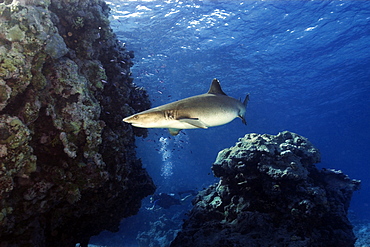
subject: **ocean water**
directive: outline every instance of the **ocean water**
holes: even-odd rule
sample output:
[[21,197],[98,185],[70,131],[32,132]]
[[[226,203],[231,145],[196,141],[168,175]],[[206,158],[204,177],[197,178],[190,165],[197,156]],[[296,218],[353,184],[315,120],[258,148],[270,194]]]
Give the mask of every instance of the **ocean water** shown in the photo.
[[[159,105],[206,92],[213,78],[219,79],[225,93],[236,98],[243,98],[250,92],[250,100],[246,112],[247,127],[238,118],[229,124],[204,130],[185,130],[175,137],[170,136],[166,129],[151,129],[146,139],[137,138],[138,155],[157,185],[157,192],[175,193],[182,190],[199,190],[217,181],[212,175],[210,168],[220,150],[234,145],[238,139],[248,133],[259,133],[276,134],[281,131],[288,130],[306,137],[322,152],[322,162],[316,166],[341,170],[352,178],[362,180],[362,189],[354,194],[350,209],[351,218],[370,221],[370,1],[226,1],[171,1],[125,1],[111,0],[111,25],[122,45],[135,52],[133,72],[134,83],[146,89],[154,107]],[[115,234],[104,233],[91,241],[106,244],[103,239],[120,242],[134,243],[138,231],[146,231],[159,214],[144,215],[151,203],[146,199],[138,216],[123,220],[120,232]],[[177,213],[171,209],[171,214]]]

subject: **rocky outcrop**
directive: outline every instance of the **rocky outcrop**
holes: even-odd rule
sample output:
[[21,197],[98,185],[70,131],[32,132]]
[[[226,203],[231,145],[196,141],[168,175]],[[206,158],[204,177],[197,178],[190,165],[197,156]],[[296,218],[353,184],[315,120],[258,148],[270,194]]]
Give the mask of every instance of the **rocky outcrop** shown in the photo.
[[75,246],[76,242],[86,246],[90,237],[105,229],[113,231],[118,229],[121,218],[137,213],[142,198],[154,192],[153,182],[135,156],[134,143],[134,134],[141,136],[146,135],[145,129],[134,133],[132,128],[122,122],[122,117],[149,108],[150,103],[145,92],[133,84],[130,76],[133,54],[117,41],[109,26],[108,15],[110,8],[101,0],[83,1],[54,0],[0,1],[0,207],[0,238],[2,246]]
[[138,243],[138,246],[143,247],[168,247],[177,234],[183,222],[184,215],[181,214],[187,210],[182,211],[181,209],[171,217],[168,215],[164,214],[160,216],[154,221],[149,221],[150,229],[142,232],[139,232],[136,239]]
[[213,172],[216,177],[220,177],[219,183],[211,186],[207,189],[200,192],[193,202],[194,206],[181,231],[170,246],[247,246],[251,247],[256,246],[353,246],[355,241],[351,225],[347,218],[347,212],[352,194],[355,190],[359,189],[360,181],[352,180],[340,171],[326,169],[318,170],[314,164],[320,161],[320,153],[306,138],[287,131],[275,135],[248,134],[237,142],[235,146],[221,151],[212,167]]

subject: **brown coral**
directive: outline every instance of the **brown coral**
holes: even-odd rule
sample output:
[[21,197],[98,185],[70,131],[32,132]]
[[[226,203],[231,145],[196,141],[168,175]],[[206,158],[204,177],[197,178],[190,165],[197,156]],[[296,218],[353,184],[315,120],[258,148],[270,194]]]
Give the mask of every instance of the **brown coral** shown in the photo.
[[[1,244],[39,246],[73,246],[77,243],[87,243],[89,237],[105,229],[114,229],[120,224],[120,219],[136,213],[140,206],[141,199],[154,191],[154,185],[139,161],[135,157],[133,128],[122,123],[122,118],[130,113],[148,108],[149,102],[145,91],[134,86],[128,72],[131,65],[131,55],[120,45],[111,31],[107,18],[109,9],[103,1],[55,1],[36,1],[0,2],[1,21],[0,27],[0,63],[0,188],[0,234]],[[146,135],[146,130],[141,130],[135,134]],[[112,64],[111,60],[125,62]]]
[[314,164],[320,161],[320,153],[307,139],[294,133],[284,131],[277,135],[259,134],[248,134],[237,142],[235,146],[221,151],[212,167],[215,176],[220,177],[220,182],[200,192],[193,202],[194,206],[176,239],[172,242],[171,246],[298,246],[353,246],[355,239],[350,222],[347,218],[347,212],[352,193],[359,189],[360,181],[352,180],[340,171],[326,169],[319,171]]

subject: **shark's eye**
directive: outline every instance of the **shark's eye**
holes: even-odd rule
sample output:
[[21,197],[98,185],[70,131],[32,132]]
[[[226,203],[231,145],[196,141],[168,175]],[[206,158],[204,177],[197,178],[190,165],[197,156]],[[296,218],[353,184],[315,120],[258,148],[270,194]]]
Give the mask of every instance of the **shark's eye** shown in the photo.
[[132,117],[134,118],[132,119],[136,120],[140,117],[137,115],[136,115]]

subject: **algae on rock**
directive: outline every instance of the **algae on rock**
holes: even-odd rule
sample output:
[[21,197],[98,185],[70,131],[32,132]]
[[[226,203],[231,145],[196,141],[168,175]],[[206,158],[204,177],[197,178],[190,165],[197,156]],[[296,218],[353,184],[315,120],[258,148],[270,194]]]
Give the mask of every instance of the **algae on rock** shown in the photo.
[[134,135],[146,135],[146,130],[135,130],[121,121],[126,115],[149,108],[150,104],[146,92],[134,85],[130,74],[132,52],[127,51],[118,41],[110,28],[108,19],[109,9],[105,2],[99,0],[85,1],[51,0],[17,1],[8,0],[0,3],[0,89],[0,237],[2,244],[38,246],[75,246],[76,242],[86,246],[89,238],[103,230],[116,230],[122,218],[137,213],[142,198],[154,192],[155,188],[152,181],[135,156]]
[[354,246],[355,237],[352,231],[352,227],[347,217],[347,212],[353,191],[359,189],[360,184],[359,180],[351,180],[343,172],[328,169],[318,170],[314,164],[320,162],[320,152],[305,138],[292,132],[284,131],[275,136],[266,134],[248,134],[237,142],[235,146],[221,151],[212,167],[214,175],[221,178],[219,182],[200,192],[193,201],[194,206],[182,229],[170,246],[221,246],[302,246]]

